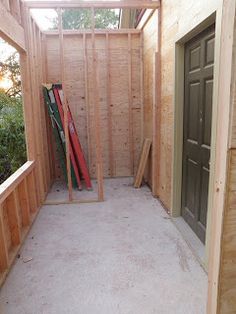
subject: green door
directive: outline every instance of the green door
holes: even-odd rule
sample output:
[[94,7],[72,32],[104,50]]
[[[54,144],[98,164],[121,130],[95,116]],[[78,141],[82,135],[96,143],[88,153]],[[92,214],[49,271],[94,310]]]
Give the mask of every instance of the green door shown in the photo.
[[212,26],[187,43],[185,47],[185,94],[184,117],[183,179],[182,186],[182,216],[201,240],[205,244],[207,216],[208,190],[210,167],[209,162],[210,160],[211,142],[212,106],[213,82],[214,58],[215,32],[214,26]]

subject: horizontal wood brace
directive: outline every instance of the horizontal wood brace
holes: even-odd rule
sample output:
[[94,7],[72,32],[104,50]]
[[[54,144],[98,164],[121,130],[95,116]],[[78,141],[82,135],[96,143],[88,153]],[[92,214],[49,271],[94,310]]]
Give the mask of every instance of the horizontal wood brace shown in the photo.
[[95,8],[93,9],[100,8],[108,9],[115,8],[140,8],[138,9],[145,8],[154,9],[159,7],[160,5],[160,1],[158,0],[131,0],[109,1],[75,1],[77,0],[69,1],[64,1],[57,0],[53,1],[28,1],[24,3],[30,8],[85,8]]
[[23,181],[26,176],[34,169],[35,165],[35,161],[28,161],[14,173],[5,181],[0,185],[0,204],[14,191],[21,181]]
[[[97,29],[93,32],[97,35],[104,35],[109,34],[113,35],[126,34],[139,34],[143,31],[136,29],[106,29],[108,30],[101,29]],[[79,35],[83,36],[84,34],[88,35],[92,35],[92,30],[83,30],[77,29],[79,30],[63,30],[63,35]],[[57,30],[53,30],[51,31],[43,31],[43,34],[47,36],[59,36],[59,31]]]

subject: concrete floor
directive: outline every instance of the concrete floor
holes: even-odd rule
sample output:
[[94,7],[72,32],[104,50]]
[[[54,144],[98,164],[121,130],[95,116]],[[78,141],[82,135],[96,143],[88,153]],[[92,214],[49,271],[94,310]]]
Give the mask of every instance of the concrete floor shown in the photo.
[[[59,202],[61,201],[68,200],[68,191],[66,183],[61,181],[55,181],[51,189],[51,190],[46,199],[46,202],[56,201]],[[73,199],[76,200],[93,200],[98,198],[97,191],[97,184],[96,180],[92,180],[92,185],[93,189],[90,191],[86,190],[85,186],[81,192],[77,189],[73,189]]]
[[140,190],[132,189],[131,179],[112,179],[106,181],[106,189],[109,200],[103,203],[75,205],[46,206],[42,208],[14,266],[11,271],[0,293],[0,314],[139,314],[165,313],[172,314],[204,314],[207,294],[207,277],[184,240],[163,209],[158,201],[152,198],[150,191],[145,187]]

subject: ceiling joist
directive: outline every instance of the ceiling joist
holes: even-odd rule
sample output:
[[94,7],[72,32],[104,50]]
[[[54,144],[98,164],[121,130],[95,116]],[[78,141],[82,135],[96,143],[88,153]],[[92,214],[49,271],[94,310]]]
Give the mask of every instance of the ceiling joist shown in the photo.
[[80,1],[72,0],[64,1],[56,0],[54,0],[49,1],[25,1],[24,4],[30,8],[46,9],[53,8],[51,9],[58,8],[102,8],[107,9],[118,8],[122,9],[123,8],[137,8],[156,9],[160,6],[160,1],[158,0],[131,0],[109,1]]

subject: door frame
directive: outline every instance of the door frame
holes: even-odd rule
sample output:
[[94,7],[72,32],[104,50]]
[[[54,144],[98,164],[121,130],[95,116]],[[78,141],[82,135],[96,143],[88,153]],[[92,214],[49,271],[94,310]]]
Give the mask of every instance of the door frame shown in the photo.
[[214,23],[215,23],[215,52],[214,75],[213,95],[212,124],[211,153],[210,161],[211,167],[209,182],[208,207],[206,237],[205,254],[204,267],[207,268],[208,264],[210,234],[211,216],[211,211],[213,199],[215,169],[216,141],[216,132],[217,120],[218,104],[217,100],[218,96],[217,92],[218,88],[219,79],[218,75],[219,71],[220,49],[221,29],[221,23],[222,11],[219,9],[212,13],[203,20],[195,27],[189,30],[176,39],[175,44],[175,55],[174,100],[174,132],[173,136],[174,142],[173,156],[172,173],[172,183],[171,208],[171,213],[172,217],[177,217],[181,216],[182,181],[182,165],[183,143],[183,132],[184,110],[184,73],[185,51],[185,43],[206,29]]

